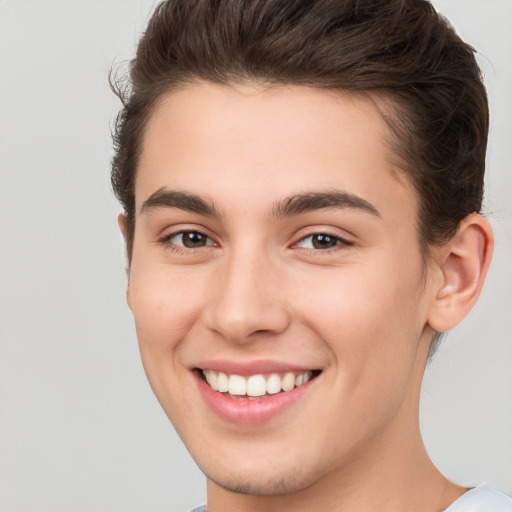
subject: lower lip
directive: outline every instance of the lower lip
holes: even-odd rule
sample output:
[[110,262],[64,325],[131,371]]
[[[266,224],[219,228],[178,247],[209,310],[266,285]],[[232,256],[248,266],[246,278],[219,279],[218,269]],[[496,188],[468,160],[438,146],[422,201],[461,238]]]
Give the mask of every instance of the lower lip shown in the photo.
[[211,410],[224,420],[232,423],[243,424],[257,424],[266,422],[279,415],[289,408],[301,398],[316,378],[290,391],[283,392],[257,399],[235,399],[213,390],[201,377],[198,372],[194,372],[199,390],[204,400]]

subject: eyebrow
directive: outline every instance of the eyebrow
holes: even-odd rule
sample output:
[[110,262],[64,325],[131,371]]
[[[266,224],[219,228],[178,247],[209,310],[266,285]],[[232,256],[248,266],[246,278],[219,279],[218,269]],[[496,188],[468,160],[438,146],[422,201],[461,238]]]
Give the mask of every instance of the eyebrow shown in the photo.
[[354,209],[368,213],[377,217],[381,217],[379,211],[370,203],[364,199],[354,194],[342,191],[336,191],[316,192],[309,192],[292,196],[276,203],[273,208],[273,216],[279,218],[297,215],[311,211],[325,209]]
[[[291,196],[275,203],[272,209],[272,216],[277,219],[301,214],[316,210],[329,209],[353,209],[365,212],[380,218],[380,212],[370,203],[364,199],[354,194],[342,191],[330,191],[320,192],[308,192]],[[220,218],[219,213],[212,202],[194,193],[169,190],[162,188],[154,193],[142,203],[141,213],[160,208],[175,208],[206,216]]]
[[215,217],[221,217],[213,203],[195,194],[179,191],[167,190],[163,188],[157,191],[144,201],[141,208],[141,213],[155,209],[162,208],[175,208],[206,216]]

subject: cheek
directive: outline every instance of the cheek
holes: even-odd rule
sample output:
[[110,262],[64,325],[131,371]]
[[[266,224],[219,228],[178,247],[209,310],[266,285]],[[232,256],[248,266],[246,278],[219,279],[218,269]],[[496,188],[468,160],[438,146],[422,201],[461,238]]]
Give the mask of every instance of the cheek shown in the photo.
[[164,266],[151,269],[141,269],[133,268],[130,281],[130,301],[135,320],[140,347],[143,358],[153,357],[158,358],[164,353],[176,349],[189,331],[201,310],[203,305],[204,291],[201,286],[202,279],[195,279],[192,283],[189,277]]
[[[324,282],[323,286],[309,286],[308,299],[304,302],[303,311],[311,311],[315,318],[321,319],[320,324],[330,327],[331,331],[351,333],[350,340],[363,337],[373,332],[404,334],[417,323],[419,310],[420,284],[415,275],[404,276],[392,271],[375,274],[364,267],[354,270],[341,270],[338,275]],[[384,341],[380,335],[379,339],[371,337],[366,341],[370,344],[380,344]]]
[[166,266],[143,267],[132,266],[129,291],[141,357],[147,378],[155,395],[174,425],[181,418],[188,418],[193,410],[182,395],[174,390],[183,388],[183,382],[188,382],[187,369],[180,363],[182,347],[186,345],[184,341],[193,329],[202,305],[205,290],[201,288],[201,279],[194,282]]
[[339,374],[345,381],[347,386],[356,387],[364,378],[368,382],[373,381],[377,386],[386,381],[393,385],[412,368],[417,348],[417,343],[425,325],[420,299],[421,291],[421,262],[415,262],[408,268],[401,268],[391,259],[387,262],[381,258],[377,264],[336,270],[331,279],[325,279],[323,287],[311,283],[309,296],[301,308],[305,321],[329,346],[336,364],[340,369]]

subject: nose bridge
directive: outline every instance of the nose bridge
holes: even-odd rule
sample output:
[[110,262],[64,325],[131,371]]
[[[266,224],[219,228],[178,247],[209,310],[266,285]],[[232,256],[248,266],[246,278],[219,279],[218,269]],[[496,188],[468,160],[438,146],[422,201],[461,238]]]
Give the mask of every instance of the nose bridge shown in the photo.
[[289,316],[284,298],[280,292],[276,266],[271,257],[263,251],[256,251],[248,247],[235,249],[219,264],[216,286],[217,292],[210,306],[209,327],[231,341],[241,343],[252,340],[255,334],[275,335],[285,330],[289,323]]

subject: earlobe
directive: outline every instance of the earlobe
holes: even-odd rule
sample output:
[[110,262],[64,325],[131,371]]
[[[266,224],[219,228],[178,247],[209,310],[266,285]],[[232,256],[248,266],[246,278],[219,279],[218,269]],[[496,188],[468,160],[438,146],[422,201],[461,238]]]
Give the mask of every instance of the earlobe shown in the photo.
[[493,235],[489,223],[481,215],[473,214],[465,218],[461,223],[457,232],[452,239],[441,248],[440,247],[438,265],[442,275],[441,283],[437,290],[429,311],[428,323],[431,328],[439,332],[445,332],[450,330],[460,323],[473,307],[477,300],[484,283],[485,277],[490,264],[493,248]]

